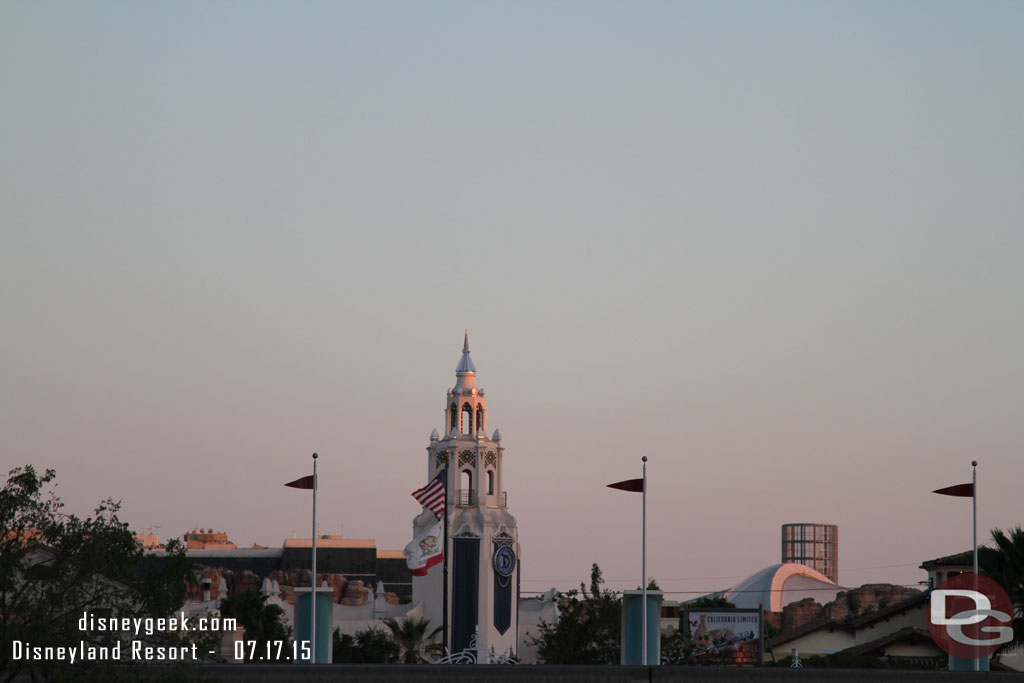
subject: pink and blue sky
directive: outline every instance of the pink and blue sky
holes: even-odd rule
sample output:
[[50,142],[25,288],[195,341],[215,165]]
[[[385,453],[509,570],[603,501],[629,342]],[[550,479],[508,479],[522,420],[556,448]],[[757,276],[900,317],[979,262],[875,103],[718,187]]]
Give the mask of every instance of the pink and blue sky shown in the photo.
[[467,327],[492,426],[502,430],[509,506],[521,526],[524,590],[573,587],[599,562],[615,589],[639,584],[639,498],[603,486],[639,474],[641,455],[649,456],[649,572],[669,592],[718,590],[779,559],[780,524],[816,520],[840,525],[840,583],[917,583],[920,561],[970,547],[970,500],[938,497],[929,490],[970,480],[970,460],[980,460],[979,530],[1020,524],[1024,475],[1024,88],[1024,4],[1013,2],[394,2],[95,2],[5,2],[0,7],[0,466],[55,467],[68,509],[82,514],[107,495],[122,499],[125,520],[165,537],[212,526],[244,545],[309,535],[309,496],[282,485],[308,472],[312,451],[321,453],[320,530],[403,548],[419,508],[408,493],[425,483],[428,434],[440,421]]

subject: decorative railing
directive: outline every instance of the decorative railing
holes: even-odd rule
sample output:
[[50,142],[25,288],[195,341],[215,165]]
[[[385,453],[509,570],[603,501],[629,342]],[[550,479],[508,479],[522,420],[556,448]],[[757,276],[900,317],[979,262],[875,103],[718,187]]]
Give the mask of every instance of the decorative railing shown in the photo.
[[[473,490],[461,489],[457,489],[455,495],[453,503],[457,506],[462,507],[468,507],[477,505],[478,501],[477,493]],[[487,504],[491,507],[507,507],[507,491],[502,491],[493,496],[494,502]],[[485,500],[490,500],[490,497],[485,497]]]
[[439,664],[516,664],[520,663],[510,654],[508,648],[504,653],[496,654],[492,646],[489,650],[479,651],[477,641],[479,627],[476,628],[467,648],[457,653],[450,653],[445,649],[446,655],[434,663]]

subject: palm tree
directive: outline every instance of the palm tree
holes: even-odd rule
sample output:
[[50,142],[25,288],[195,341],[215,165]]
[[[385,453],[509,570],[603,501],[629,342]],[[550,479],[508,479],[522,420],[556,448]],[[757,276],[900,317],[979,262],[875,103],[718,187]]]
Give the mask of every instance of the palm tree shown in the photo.
[[425,655],[438,653],[440,645],[432,640],[443,628],[439,627],[428,633],[430,623],[429,619],[420,617],[406,618],[399,621],[389,616],[382,621],[390,631],[394,640],[402,650],[404,663],[413,664],[428,661]]
[[1024,645],[1024,531],[1019,525],[1007,534],[999,529],[992,529],[992,536],[997,548],[979,548],[979,569],[981,573],[996,581],[1007,593],[1013,607],[1013,622],[1014,640],[1003,648]]

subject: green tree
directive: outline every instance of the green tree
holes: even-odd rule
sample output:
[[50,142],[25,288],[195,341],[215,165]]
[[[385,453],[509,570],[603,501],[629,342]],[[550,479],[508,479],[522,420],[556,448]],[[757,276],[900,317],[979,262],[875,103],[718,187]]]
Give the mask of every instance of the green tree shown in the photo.
[[683,663],[687,658],[687,653],[685,647],[685,641],[681,633],[676,628],[670,630],[661,632],[660,637],[662,658],[672,663]]
[[591,572],[590,590],[581,582],[579,590],[574,589],[558,596],[559,618],[555,624],[540,623],[538,636],[531,638],[531,644],[537,647],[540,660],[548,664],[617,664],[620,660],[621,603],[618,593],[603,588],[603,578],[599,566],[594,563]]
[[992,548],[985,547],[979,548],[979,571],[995,581],[1007,592],[1013,606],[1013,624],[1014,640],[1002,648],[1024,645],[1024,531],[1019,525],[1008,534],[997,528],[992,530],[992,538],[996,547]]
[[[280,606],[267,603],[269,596],[252,589],[229,596],[220,603],[221,616],[235,618],[239,626],[245,628],[245,641],[255,643],[255,648],[246,648],[245,659],[249,661],[251,652],[255,652],[258,660],[266,659],[266,644],[271,641],[290,641],[290,631],[283,621],[284,611]],[[283,650],[290,653],[290,647]]]
[[401,648],[392,638],[388,630],[376,627],[356,631],[354,636],[349,634],[342,634],[338,628],[333,631],[333,663],[395,663],[400,662]]
[[[41,476],[31,465],[12,469],[0,493],[0,643],[0,680],[11,680],[20,675],[31,679],[58,680],[110,680],[133,675],[124,667],[118,667],[107,661],[78,661],[73,665],[66,661],[13,659],[14,641],[37,647],[77,647],[81,641],[90,646],[110,648],[122,639],[122,633],[79,627],[82,616],[131,618],[168,617],[183,605],[191,567],[180,544],[171,542],[161,563],[149,563],[127,524],[118,519],[119,503],[109,499],[100,503],[91,516],[83,518],[63,512],[60,500],[53,491],[55,472],[47,469]],[[171,644],[182,641],[179,633],[159,634],[142,637],[154,644]]]
[[413,664],[427,661],[427,655],[434,655],[439,653],[441,646],[433,640],[441,631],[443,627],[438,627],[428,633],[430,623],[429,619],[420,617],[399,620],[389,617],[383,620],[384,625],[390,630],[392,637],[401,650],[403,663]]
[[735,608],[735,604],[721,596],[709,597],[711,596],[703,596],[696,599],[691,603],[688,606],[692,608]]

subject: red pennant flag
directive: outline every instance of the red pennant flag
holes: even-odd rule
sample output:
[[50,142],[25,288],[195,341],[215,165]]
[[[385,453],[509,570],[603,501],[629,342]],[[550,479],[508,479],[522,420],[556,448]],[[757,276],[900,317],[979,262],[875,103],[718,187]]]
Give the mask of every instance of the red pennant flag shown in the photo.
[[974,484],[971,483],[967,483],[943,488],[933,491],[934,493],[951,496],[964,497],[973,497],[974,493]]
[[314,489],[314,475],[308,475],[285,484],[285,486],[301,489]]
[[643,479],[641,478],[636,479],[626,480],[607,485],[607,487],[632,492],[643,492]]

